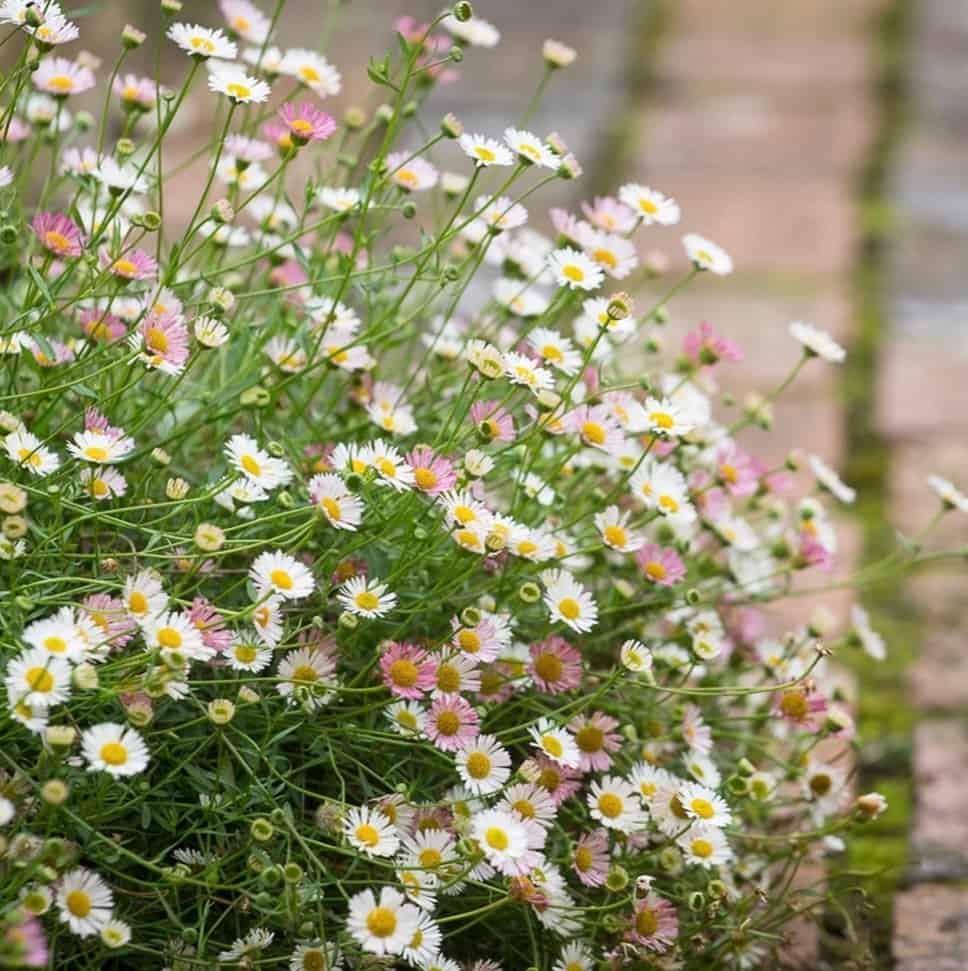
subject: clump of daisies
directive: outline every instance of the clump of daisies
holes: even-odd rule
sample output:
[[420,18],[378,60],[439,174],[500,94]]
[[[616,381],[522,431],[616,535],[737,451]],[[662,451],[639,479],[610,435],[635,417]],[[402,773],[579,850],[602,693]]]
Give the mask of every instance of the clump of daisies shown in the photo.
[[[479,132],[453,116],[433,120],[423,101],[472,49],[496,47],[500,33],[462,1],[430,23],[398,20],[396,54],[369,64],[374,105],[335,111],[344,69],[338,53],[276,46],[285,7],[219,0],[219,23],[196,24],[165,2],[163,36],[125,28],[113,70],[72,48],[80,27],[52,1],[0,4],[13,53],[0,88],[3,308],[0,336],[0,677],[0,961],[4,966],[259,967],[481,971],[772,967],[789,921],[823,909],[823,888],[797,891],[796,869],[884,810],[883,798],[852,790],[850,704],[831,653],[888,650],[861,607],[843,622],[821,611],[791,625],[781,607],[790,594],[837,584],[837,508],[855,493],[820,456],[765,462],[757,433],[772,426],[774,400],[800,370],[839,364],[845,351],[812,323],[790,324],[790,378],[733,409],[717,388],[743,350],[710,322],[677,321],[673,294],[696,278],[729,274],[733,263],[723,248],[691,231],[678,242],[679,203],[651,186],[631,183],[570,209],[537,210],[542,185],[582,175],[563,137],[515,126]],[[211,141],[172,169],[168,148],[185,105],[213,117]],[[577,57],[564,42],[547,41],[540,87]],[[958,486],[935,477],[939,517],[968,510]],[[660,280],[665,260],[680,260],[681,272]]]

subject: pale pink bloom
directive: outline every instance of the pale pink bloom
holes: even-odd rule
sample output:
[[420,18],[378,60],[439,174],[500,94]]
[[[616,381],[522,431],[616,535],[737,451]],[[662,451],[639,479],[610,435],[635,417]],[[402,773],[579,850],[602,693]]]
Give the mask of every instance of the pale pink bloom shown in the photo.
[[63,213],[38,212],[31,223],[31,228],[47,251],[61,258],[80,256],[85,240],[78,226]]
[[802,685],[787,689],[775,695],[771,709],[773,715],[809,732],[817,732],[822,725],[828,709],[827,700],[823,694],[809,690]]
[[152,79],[131,74],[115,77],[112,87],[113,92],[118,95],[124,106],[135,107],[142,110],[148,110],[154,107],[158,94],[158,87]]
[[702,712],[696,705],[687,704],[684,709],[682,719],[682,732],[687,745],[692,749],[704,755],[708,755],[712,749],[712,736],[711,729],[704,722]]
[[614,453],[620,450],[623,444],[624,436],[621,428],[617,423],[610,409],[604,405],[580,405],[564,415],[563,422],[566,429],[579,435],[585,444],[608,453]]
[[759,478],[764,469],[760,462],[733,442],[726,442],[717,449],[715,460],[717,478],[731,495],[738,497],[747,497],[756,493],[759,485]]
[[497,658],[501,650],[508,642],[508,637],[502,637],[497,624],[490,618],[484,615],[477,625],[472,627],[465,625],[456,617],[452,618],[451,625],[454,632],[452,642],[460,651],[481,663],[488,663]]
[[402,642],[392,642],[379,658],[383,681],[392,694],[398,697],[415,700],[420,698],[434,687],[437,666],[435,661],[427,652],[413,644]]
[[32,132],[30,125],[18,117],[14,116],[10,120],[6,126],[0,126],[0,141],[5,141],[9,143],[16,143],[25,140]]
[[614,731],[619,725],[618,720],[600,711],[595,711],[589,714],[576,715],[569,723],[568,727],[574,737],[581,754],[581,762],[579,767],[582,772],[605,771],[609,769],[612,763],[611,754],[619,750],[622,743],[622,736]]
[[660,953],[665,951],[674,944],[679,932],[676,908],[672,903],[650,891],[646,896],[636,902],[630,926],[625,935],[627,939],[639,945]]
[[445,694],[435,698],[428,713],[424,728],[429,739],[439,748],[444,751],[456,751],[479,734],[479,716],[475,709],[463,698],[455,694]]
[[90,308],[81,312],[78,319],[81,329],[90,340],[111,343],[124,337],[127,332],[127,326],[121,319],[105,310]]
[[603,887],[610,865],[609,838],[605,829],[597,829],[581,835],[577,841],[572,856],[571,868],[583,885],[591,887]]
[[577,244],[578,238],[581,233],[580,225],[586,225],[574,215],[566,210],[559,208],[552,208],[549,212],[552,224],[559,235],[568,243]]
[[543,755],[535,755],[523,762],[518,770],[522,777],[545,790],[553,800],[557,807],[580,790],[582,786],[580,769],[563,766]]
[[81,610],[99,627],[103,634],[103,642],[111,647],[123,647],[130,642],[138,626],[126,611],[124,603],[120,598],[114,598],[107,594],[90,594],[82,601]]
[[527,669],[539,692],[553,694],[569,691],[579,686],[582,675],[582,656],[566,639],[553,634],[545,640],[530,646],[531,658]]
[[683,341],[683,352],[686,358],[698,367],[711,366],[721,361],[729,361],[734,362],[743,360],[743,351],[736,343],[725,337],[715,333],[711,324],[703,320],[697,330],[687,333]]
[[96,80],[94,73],[87,67],[63,57],[51,56],[42,60],[37,68],[31,75],[32,82],[37,89],[58,97],[64,97],[85,92],[95,86]]
[[672,586],[679,582],[685,576],[686,570],[682,560],[676,551],[670,548],[664,548],[654,543],[648,543],[636,552],[636,560],[648,580],[660,586]]
[[101,433],[114,440],[124,437],[124,429],[112,425],[108,419],[97,408],[91,407],[85,410],[84,419],[84,425],[85,431],[93,431]]
[[610,196],[596,197],[592,203],[582,202],[581,207],[588,221],[598,228],[610,233],[627,233],[635,227],[637,220],[635,213],[623,203]]
[[494,399],[484,401],[475,401],[472,405],[470,411],[471,420],[482,430],[489,440],[503,443],[512,441],[515,433],[514,422],[512,415],[500,407],[500,403]]
[[321,141],[330,137],[336,130],[336,123],[330,115],[315,106],[310,102],[306,101],[297,107],[293,102],[286,102],[279,108],[278,113],[295,143],[304,144],[314,141]]
[[226,139],[224,149],[225,156],[235,160],[251,164],[267,160],[273,156],[272,147],[262,140],[252,138],[239,134],[232,134]]
[[140,324],[135,338],[145,354],[147,366],[162,370],[168,373],[178,373],[184,366],[189,356],[189,332],[182,316],[175,314],[159,314],[150,313]]
[[820,540],[816,535],[804,528],[799,533],[799,542],[797,552],[798,565],[805,567],[816,567],[826,570],[832,569],[833,563],[833,553]]
[[54,358],[50,357],[46,350],[36,340],[32,344],[30,350],[35,360],[41,367],[50,368],[73,361],[76,356],[75,351],[61,341],[48,339],[47,344],[54,352]]
[[105,247],[100,252],[101,267],[114,275],[129,280],[145,280],[154,278],[158,271],[158,264],[154,258],[144,250],[132,250],[114,258]]
[[212,603],[204,597],[194,597],[188,612],[188,618],[199,631],[203,642],[206,647],[220,654],[224,653],[232,645],[233,633],[225,625],[225,621]]
[[430,496],[437,496],[453,488],[457,481],[456,469],[451,461],[434,453],[429,447],[421,446],[410,452],[406,457],[407,464],[413,469],[415,488]]

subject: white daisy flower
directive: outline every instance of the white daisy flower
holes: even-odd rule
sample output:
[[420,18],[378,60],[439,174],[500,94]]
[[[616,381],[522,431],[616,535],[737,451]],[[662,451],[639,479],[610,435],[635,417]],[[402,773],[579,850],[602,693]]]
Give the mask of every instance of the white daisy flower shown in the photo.
[[163,587],[161,577],[153,570],[147,569],[125,579],[122,596],[126,611],[137,623],[143,623],[153,616],[162,612],[167,606],[168,596]]
[[548,258],[548,266],[558,286],[566,286],[572,289],[593,290],[601,286],[604,279],[604,272],[597,263],[579,250],[569,247],[565,247],[553,251]]
[[220,0],[219,8],[230,30],[235,34],[252,44],[262,45],[269,36],[272,22],[261,10],[248,0]]
[[552,622],[562,622],[577,632],[582,633],[589,631],[596,625],[598,617],[598,609],[592,596],[566,571],[549,571],[541,577],[545,585],[544,602],[550,613]]
[[254,610],[252,617],[252,622],[257,635],[264,644],[273,647],[279,643],[283,636],[282,598],[276,597],[269,597],[258,605]]
[[731,257],[718,245],[696,234],[686,234],[682,241],[688,257],[697,270],[709,271],[717,275],[729,275],[733,269],[733,263]]
[[43,477],[51,474],[60,466],[60,460],[56,453],[42,445],[41,439],[21,427],[6,435],[3,440],[4,449],[11,461],[28,470],[31,474]]
[[249,575],[257,590],[260,599],[268,593],[273,593],[286,600],[297,600],[309,596],[315,588],[315,581],[310,570],[302,563],[291,556],[280,551],[260,553],[250,568]]
[[291,481],[293,474],[288,464],[283,460],[274,457],[259,447],[256,441],[248,435],[240,434],[231,437],[225,446],[225,452],[234,467],[251,481],[265,489],[271,490],[279,486],[285,486]]
[[415,905],[407,903],[402,893],[394,888],[383,886],[380,891],[379,900],[369,888],[356,894],[349,900],[349,912],[347,920],[347,930],[364,951],[380,955],[399,955],[411,941],[420,921],[421,911]]
[[322,205],[336,212],[345,213],[349,212],[360,203],[361,195],[358,189],[347,187],[334,187],[326,186],[320,188],[317,193],[317,197]]
[[509,754],[493,735],[480,735],[472,742],[467,743],[457,752],[455,759],[458,772],[464,784],[471,793],[479,796],[492,794],[502,788],[509,778],[511,769],[511,759]]
[[392,610],[397,601],[396,595],[388,590],[387,585],[366,577],[352,577],[339,588],[337,598],[348,612],[370,619],[380,617]]
[[279,65],[279,73],[294,77],[310,89],[320,98],[339,94],[342,87],[341,74],[323,56],[314,51],[298,48],[286,51]]
[[623,666],[628,670],[634,673],[642,673],[652,669],[652,655],[646,646],[637,640],[626,640],[620,647],[620,659]]
[[696,821],[721,828],[729,825],[732,820],[731,812],[725,801],[713,790],[699,783],[693,782],[684,782],[679,790],[680,801],[687,814]]
[[132,727],[114,723],[102,723],[85,730],[81,736],[81,751],[88,764],[88,771],[104,771],[115,777],[130,776],[140,773],[147,767],[149,760],[148,748],[140,734]]
[[219,62],[213,62],[209,72],[208,86],[211,91],[225,95],[238,104],[261,103],[268,99],[271,93],[270,86],[262,80],[249,75],[238,65]]
[[113,464],[124,460],[134,448],[135,443],[129,436],[112,436],[102,432],[91,430],[76,433],[68,446],[68,451],[78,459],[100,465]]
[[927,480],[928,485],[948,509],[957,509],[963,512],[968,512],[968,497],[952,483],[948,480],[936,475],[930,475]]
[[690,408],[687,400],[675,401],[665,398],[661,399],[649,396],[644,405],[650,430],[657,434],[673,437],[682,437],[694,429],[699,422],[700,417]]
[[643,808],[635,785],[618,776],[606,775],[600,779],[591,782],[586,800],[592,817],[599,821],[604,827],[628,833],[644,828],[649,817]]
[[514,163],[514,155],[509,149],[497,141],[479,134],[462,134],[458,140],[458,145],[479,167],[500,166],[508,166]]
[[677,838],[677,842],[683,853],[685,862],[708,868],[719,866],[729,862],[732,858],[732,851],[722,830],[712,825],[698,823],[692,825],[688,830]]
[[505,374],[512,383],[521,385],[526,387],[534,393],[554,389],[554,377],[550,371],[534,363],[533,359],[523,354],[511,351],[504,354],[504,364]]
[[635,183],[629,183],[620,187],[618,196],[620,201],[635,213],[643,224],[675,225],[680,220],[680,208],[675,200],[650,187]]
[[442,942],[442,931],[426,911],[422,911],[416,928],[411,938],[403,950],[401,956],[412,966],[423,969],[436,954]]
[[183,50],[190,55],[199,57],[232,60],[237,56],[237,45],[226,37],[222,29],[212,29],[180,22],[172,23],[166,35]]
[[82,659],[87,649],[87,642],[78,632],[75,614],[73,607],[63,607],[52,616],[32,622],[23,630],[22,638],[31,647],[76,663]]
[[511,812],[490,808],[471,817],[471,835],[478,842],[488,862],[503,873],[514,873],[517,864],[529,851],[529,834],[525,822],[515,817]]
[[272,658],[272,649],[258,642],[258,635],[251,631],[251,636],[240,634],[233,635],[232,643],[223,656],[229,667],[235,670],[257,673],[268,667]]
[[535,725],[530,726],[528,730],[535,747],[550,759],[566,767],[574,768],[581,764],[581,754],[575,739],[566,729],[558,727],[548,719],[542,719]]
[[176,655],[188,660],[206,660],[212,657],[214,653],[213,649],[205,645],[201,632],[185,613],[174,611],[166,611],[150,617],[143,623],[143,632],[146,645],[149,649],[161,651],[163,655],[170,658]]
[[70,695],[71,666],[65,658],[51,653],[41,647],[28,650],[10,661],[6,668],[5,682],[11,706],[22,704],[32,707],[37,706],[49,708],[65,701]]
[[504,141],[511,150],[522,159],[528,163],[554,170],[558,168],[560,160],[557,154],[537,136],[529,131],[508,127],[504,133]]
[[678,469],[669,464],[646,459],[635,472],[629,482],[632,494],[650,508],[655,508],[666,517],[686,523],[691,522],[697,517],[690,500],[686,480]]
[[610,506],[602,512],[596,514],[594,518],[595,525],[599,532],[605,545],[622,553],[628,553],[633,552],[641,547],[645,541],[643,535],[631,529],[628,524],[630,512],[621,510],[616,506]]
[[449,13],[440,23],[459,41],[469,45],[490,48],[496,47],[500,40],[500,34],[497,28],[489,22],[481,18],[473,16],[466,20],[459,20]]
[[565,374],[571,376],[579,372],[582,362],[582,357],[569,338],[563,336],[558,332],[549,328],[536,327],[528,335],[528,342],[546,363]]
[[846,351],[827,333],[807,323],[795,321],[789,325],[789,331],[792,337],[803,346],[805,355],[817,357],[831,363],[842,363],[846,356]]
[[330,473],[314,475],[309,481],[307,487],[311,500],[322,512],[331,525],[340,529],[355,531],[362,519],[363,503],[356,495],[349,491],[341,478],[337,475]]
[[66,923],[73,933],[81,937],[88,937],[97,934],[111,920],[113,904],[113,895],[110,888],[99,875],[92,871],[82,868],[75,868],[64,874],[56,891],[56,901],[62,923]]
[[383,857],[394,856],[400,845],[400,839],[396,827],[378,810],[366,806],[351,808],[344,821],[343,832],[349,843],[369,857]]

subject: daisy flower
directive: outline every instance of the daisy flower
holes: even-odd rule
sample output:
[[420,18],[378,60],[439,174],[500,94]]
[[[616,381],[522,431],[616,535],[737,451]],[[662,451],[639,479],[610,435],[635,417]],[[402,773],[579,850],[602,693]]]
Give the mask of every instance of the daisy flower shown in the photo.
[[851,608],[850,618],[853,633],[866,653],[874,660],[883,661],[887,653],[886,643],[883,637],[871,626],[869,614],[860,604],[854,604]]
[[411,153],[403,151],[388,155],[386,161],[388,168],[388,178],[397,186],[407,192],[430,190],[437,183],[439,176],[438,170],[431,163],[420,157],[410,157]]
[[566,571],[550,571],[542,578],[545,583],[544,602],[550,613],[552,622],[562,622],[579,633],[587,632],[596,625],[598,617],[598,609],[592,596]]
[[733,263],[731,257],[720,247],[714,243],[696,234],[686,234],[682,241],[688,258],[696,269],[702,271],[710,271],[716,275],[729,275],[733,269]]
[[563,417],[563,425],[566,430],[577,433],[584,444],[610,454],[615,454],[621,449],[623,441],[622,431],[613,417],[610,409],[604,405],[579,405]]
[[679,932],[677,913],[672,903],[650,891],[642,898],[635,902],[631,923],[626,935],[628,939],[641,946],[660,953],[669,949],[675,942]]
[[235,34],[252,44],[261,45],[267,40],[271,26],[271,21],[261,10],[248,0],[219,0],[219,9],[226,21],[229,29]]
[[85,240],[78,226],[63,213],[38,212],[31,222],[31,228],[45,248],[60,259],[77,257],[82,253]]
[[607,828],[629,833],[644,828],[648,818],[639,798],[637,787],[619,776],[605,775],[601,779],[591,782],[586,800],[591,816]]
[[[311,142],[326,140],[335,132],[337,125],[332,117],[309,102],[304,102],[298,106],[291,102],[286,102],[278,109],[278,114],[296,144],[307,144]],[[351,190],[334,190],[346,192]]]
[[377,483],[389,485],[397,491],[402,491],[414,485],[415,481],[413,471],[400,453],[394,446],[382,441],[376,441],[369,447],[368,462],[376,471],[378,476]]
[[939,497],[946,509],[957,509],[964,512],[968,512],[968,497],[963,493],[950,481],[937,475],[930,475],[927,480],[928,487]]
[[262,103],[269,98],[271,90],[268,84],[260,79],[248,75],[243,68],[235,64],[215,61],[209,70],[208,88],[215,93],[224,94],[237,104]]
[[124,435],[113,435],[94,430],[85,430],[74,435],[72,440],[68,445],[68,450],[75,458],[100,465],[117,463],[128,457],[135,445],[134,440]]
[[480,735],[475,740],[465,743],[456,753],[455,760],[457,769],[464,784],[472,794],[480,796],[493,794],[502,788],[510,777],[511,767],[511,759],[509,754],[492,735]]
[[459,20],[451,13],[442,19],[441,23],[455,38],[459,42],[474,46],[489,48],[496,47],[500,40],[500,34],[497,28],[489,22],[476,16],[472,16],[466,20]]
[[554,762],[566,768],[577,768],[581,761],[581,755],[576,742],[570,733],[564,729],[556,726],[548,719],[541,719],[537,724],[529,727],[528,731],[534,745],[541,753]]
[[319,189],[317,197],[322,205],[336,212],[347,213],[360,203],[361,195],[358,189],[346,187],[334,187],[326,186]]
[[383,857],[394,856],[400,845],[400,839],[396,828],[379,810],[364,806],[351,808],[343,824],[343,834],[354,847],[370,857]]
[[31,75],[31,81],[36,88],[57,98],[63,98],[89,90],[95,86],[96,80],[94,73],[87,67],[62,57],[52,56],[42,60]]
[[475,162],[478,167],[501,166],[508,166],[513,164],[514,156],[512,152],[498,141],[479,134],[462,134],[458,140],[458,146]]
[[236,58],[238,52],[236,44],[227,38],[221,29],[212,29],[180,22],[175,22],[169,28],[166,36],[191,56],[232,60]]
[[279,643],[283,634],[283,621],[281,607],[282,599],[277,597],[269,597],[255,608],[252,617],[252,622],[258,637],[266,644],[272,647]]
[[339,588],[337,598],[344,608],[351,613],[370,619],[381,617],[393,609],[397,601],[396,595],[388,590],[387,585],[366,577],[357,576],[349,579]]
[[789,324],[789,331],[792,337],[803,346],[805,355],[812,357],[818,357],[830,363],[842,363],[846,356],[846,351],[827,333],[807,323],[796,321]]
[[620,510],[618,506],[609,506],[602,512],[594,514],[594,523],[600,534],[605,545],[619,552],[626,553],[634,552],[642,546],[644,538],[641,534],[631,529],[628,523],[630,512]]
[[142,623],[165,610],[168,602],[168,595],[164,590],[160,576],[152,570],[142,570],[133,576],[126,578],[122,594],[124,609],[137,623]]
[[507,443],[514,439],[515,429],[513,416],[502,408],[497,400],[478,401],[473,403],[470,409],[470,419],[477,427],[483,437],[492,442]]
[[690,826],[688,830],[678,837],[676,841],[683,852],[685,864],[698,865],[708,869],[728,863],[733,855],[726,838],[722,831],[715,826],[697,823]]
[[246,636],[242,634],[234,634],[230,645],[224,656],[228,666],[234,670],[256,673],[260,672],[269,666],[272,658],[272,650],[259,643],[253,632],[253,636]]
[[511,351],[504,355],[504,371],[510,382],[526,387],[536,394],[541,391],[554,389],[554,378],[551,372],[546,369],[535,364],[531,358],[523,354]]
[[695,428],[701,417],[689,408],[689,402],[685,400],[674,401],[664,398],[649,397],[644,405],[650,430],[657,434],[669,437],[681,437],[687,434]]
[[80,470],[79,479],[85,491],[95,500],[102,501],[122,496],[127,492],[127,482],[123,475],[111,468],[97,467],[99,468],[84,468]]
[[639,467],[629,481],[632,493],[650,508],[655,508],[665,516],[686,523],[693,521],[696,517],[695,510],[690,501],[686,481],[678,469],[668,464],[646,459]]
[[6,667],[5,684],[11,703],[48,708],[60,704],[69,697],[71,668],[65,657],[54,655],[44,648],[33,648],[12,659]]
[[450,653],[445,653],[437,655],[434,689],[435,694],[446,694],[470,692],[475,692],[480,689],[481,679],[477,660],[463,653],[457,651]]
[[78,632],[74,609],[70,607],[63,607],[52,616],[32,622],[23,629],[22,638],[29,646],[76,663],[81,660],[86,650],[87,644]]
[[320,98],[339,94],[342,87],[341,75],[323,56],[311,50],[297,48],[286,51],[279,65],[279,73],[293,77],[310,89]]
[[679,799],[683,808],[690,818],[698,822],[721,828],[728,826],[732,820],[731,812],[725,801],[714,790],[695,782],[684,782],[679,790]]
[[518,157],[527,163],[554,170],[558,168],[560,160],[557,154],[537,136],[529,131],[508,127],[504,133],[504,142]]
[[135,775],[145,770],[149,761],[148,749],[142,737],[134,728],[114,723],[102,723],[85,730],[81,736],[81,751],[88,764],[88,771],[104,771],[113,776],[118,777]]
[[579,250],[569,247],[565,247],[554,251],[549,255],[547,264],[557,284],[571,289],[592,290],[597,289],[604,281],[604,273],[597,263]]
[[531,645],[528,672],[540,692],[554,694],[572,690],[580,685],[582,674],[582,661],[581,654],[563,638],[553,635],[544,641]]
[[342,968],[341,957],[338,947],[334,944],[328,942],[324,944],[301,944],[296,946],[289,958],[289,971],[338,971]]
[[349,491],[340,477],[332,473],[320,473],[310,479],[307,486],[310,499],[323,513],[330,524],[339,529],[355,531],[362,519],[363,503],[356,495]]
[[259,447],[255,439],[243,434],[231,436],[224,448],[225,453],[232,465],[250,481],[264,489],[271,490],[288,484],[293,476],[292,470],[284,460],[274,457]]
[[598,829],[582,835],[576,842],[572,855],[572,869],[582,884],[589,887],[599,887],[604,885],[610,865],[609,838],[606,830]]
[[548,328],[536,327],[529,334],[527,339],[529,344],[540,357],[548,364],[565,374],[571,376],[579,372],[582,362],[582,357],[569,338],[563,336],[556,331]]
[[22,427],[4,436],[3,445],[9,459],[34,475],[43,477],[52,474],[60,465],[60,460],[54,452],[42,445],[39,438]]
[[288,652],[280,661],[277,671],[278,682],[276,686],[277,692],[284,698],[293,702],[302,702],[312,709],[316,709],[328,703],[331,697],[330,686],[326,683],[334,675],[336,664],[331,654],[317,647],[303,647]]
[[315,581],[309,569],[293,557],[280,551],[262,553],[254,561],[249,572],[249,576],[256,588],[260,599],[269,593],[275,594],[285,600],[298,600],[309,596],[315,588]]
[[391,642],[389,646],[380,656],[380,666],[384,683],[394,696],[414,700],[420,698],[434,687],[436,675],[436,662],[427,652],[413,644],[396,642]]
[[421,910],[414,905],[406,902],[404,895],[394,888],[383,886],[378,900],[372,890],[364,890],[350,898],[346,929],[364,951],[379,955],[399,955],[411,940],[420,922]]
[[113,895],[111,889],[97,873],[83,868],[74,868],[63,875],[56,892],[56,902],[62,922],[67,924],[72,932],[81,937],[89,937],[99,933],[112,917]]
[[619,201],[634,213],[643,224],[674,225],[680,221],[680,208],[675,200],[650,187],[635,183],[628,183],[619,188]]
[[168,657],[176,652],[181,656],[190,660],[208,660],[215,652],[206,646],[199,630],[185,613],[174,611],[164,611],[148,618],[143,624],[143,630],[146,646],[150,649],[158,650]]
[[582,223],[578,236],[578,241],[585,252],[611,279],[622,280],[629,276],[638,266],[638,255],[635,245],[625,237],[594,230]]
[[456,694],[442,694],[434,699],[425,721],[424,730],[428,738],[442,751],[456,751],[478,736],[480,717],[476,711],[464,698]]
[[529,833],[526,822],[507,811],[496,809],[490,809],[476,814],[471,820],[471,836],[476,840],[489,863],[503,874],[516,875],[531,868],[525,863],[531,855]]
[[599,711],[595,711],[588,715],[579,715],[574,717],[568,726],[581,753],[580,769],[584,772],[605,771],[610,768],[612,761],[611,754],[617,751],[622,743],[622,736],[614,731],[619,725],[617,720]]
[[155,259],[145,251],[136,249],[115,257],[111,255],[107,249],[101,249],[100,254],[100,260],[102,268],[113,275],[123,279],[140,281],[156,278],[158,271],[158,265]]
[[817,456],[809,453],[807,460],[811,470],[818,484],[836,498],[846,504],[852,504],[856,498],[856,491],[844,483],[833,469]]
[[158,95],[158,87],[152,79],[131,74],[116,77],[111,88],[120,99],[122,106],[129,110],[134,109],[145,111],[152,109],[156,103]]
[[647,579],[659,586],[673,586],[682,580],[686,573],[686,567],[678,553],[670,548],[664,548],[654,543],[647,543],[639,549],[636,555],[636,561]]

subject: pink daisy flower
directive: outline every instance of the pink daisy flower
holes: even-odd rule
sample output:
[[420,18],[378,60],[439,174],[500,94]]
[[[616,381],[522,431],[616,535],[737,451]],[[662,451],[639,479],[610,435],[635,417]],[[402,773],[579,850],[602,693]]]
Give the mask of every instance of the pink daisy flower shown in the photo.
[[232,134],[226,139],[224,152],[226,156],[231,158],[238,162],[252,164],[268,160],[272,157],[272,148],[264,141],[239,134]]
[[409,453],[405,459],[414,471],[414,483],[417,489],[430,496],[436,496],[453,488],[457,481],[456,469],[451,461],[434,453],[432,449],[421,445]]
[[132,335],[134,344],[143,349],[147,365],[173,375],[182,370],[189,356],[189,338],[188,329],[182,316],[175,314],[157,314],[151,313],[141,323],[136,334]]
[[128,613],[122,600],[103,593],[90,595],[82,601],[81,609],[103,632],[104,643],[112,647],[122,648],[129,643],[137,629],[137,625]]
[[442,751],[456,751],[479,734],[479,717],[476,711],[465,699],[455,694],[444,694],[434,699],[425,722],[425,731],[429,739]]
[[645,897],[636,902],[631,923],[626,935],[627,939],[656,952],[664,952],[674,943],[678,935],[678,922],[676,909],[670,902],[650,891]]
[[682,733],[687,744],[691,749],[707,756],[712,750],[712,736],[711,729],[704,722],[701,710],[696,705],[688,704],[684,708],[682,720]]
[[76,257],[82,253],[84,238],[78,226],[63,213],[38,212],[32,221],[31,228],[45,248],[59,258]]
[[25,140],[32,132],[30,125],[18,117],[14,116],[9,122],[4,131],[4,126],[0,126],[0,141],[5,141],[9,143],[16,143]]
[[94,73],[87,67],[63,57],[52,56],[43,59],[31,76],[32,83],[39,90],[57,97],[64,97],[82,93],[94,87],[97,82]]
[[605,829],[598,829],[582,835],[577,841],[572,856],[571,868],[583,885],[591,887],[603,886],[610,866],[609,837]]
[[672,586],[679,582],[685,575],[686,571],[683,561],[672,548],[664,548],[654,543],[649,543],[639,549],[635,555],[638,564],[648,580],[660,586]]
[[474,627],[465,625],[456,617],[452,618],[451,625],[454,632],[452,644],[463,653],[482,663],[489,663],[497,658],[502,648],[510,642],[509,634],[500,630],[496,622],[485,615]]
[[124,436],[124,430],[112,425],[108,419],[97,408],[91,407],[85,410],[84,419],[84,425],[85,431],[94,431],[99,432],[115,440]]
[[715,461],[717,478],[728,492],[735,497],[747,497],[755,494],[758,488],[762,466],[756,459],[733,442],[729,442],[717,449]]
[[582,772],[605,771],[609,769],[612,763],[611,754],[620,748],[623,737],[614,731],[618,726],[618,720],[600,711],[595,711],[588,715],[579,715],[572,719],[568,727],[574,736],[581,755],[581,762],[579,767]]
[[158,264],[152,256],[143,250],[132,250],[117,257],[112,257],[106,249],[102,249],[100,255],[102,268],[114,275],[129,280],[145,280],[154,278],[158,271]]
[[504,443],[513,441],[515,433],[514,420],[510,413],[501,408],[499,402],[492,400],[485,401],[475,401],[470,410],[471,420],[488,440]]
[[697,330],[688,333],[683,340],[683,353],[688,360],[699,367],[716,365],[719,361],[737,362],[743,360],[743,351],[737,344],[725,337],[715,333],[711,324],[703,320]]
[[625,437],[607,405],[599,405],[591,406],[581,405],[564,415],[563,424],[567,430],[579,435],[585,444],[607,453],[615,453],[621,449]]
[[436,662],[422,649],[412,644],[404,642],[392,642],[379,659],[384,685],[397,697],[414,700],[419,699],[436,685]]
[[60,341],[48,339],[47,344],[55,353],[52,359],[45,349],[35,341],[30,348],[35,361],[42,367],[50,368],[73,361],[76,357],[74,350]]
[[797,551],[797,564],[800,568],[811,567],[818,567],[822,569],[830,569],[833,565],[833,554],[813,533],[806,529],[802,529],[799,533],[799,543]]
[[527,670],[539,691],[550,694],[560,693],[572,690],[580,685],[582,674],[582,658],[580,653],[562,637],[553,635],[545,640],[530,646],[531,657]]
[[596,197],[592,203],[582,202],[581,207],[584,214],[590,223],[600,229],[610,233],[628,233],[635,227],[637,220],[635,213],[626,205],[613,197]]
[[95,308],[90,308],[81,312],[78,319],[82,332],[91,340],[112,343],[123,337],[127,331],[127,326],[120,318],[106,311]]
[[188,617],[192,624],[200,631],[204,645],[208,648],[220,654],[224,653],[231,645],[233,638],[232,631],[225,626],[225,621],[212,603],[204,597],[195,597],[192,602],[188,612]]
[[801,685],[784,690],[774,697],[771,712],[775,716],[810,732],[817,732],[822,725],[828,709],[828,703],[824,696]]
[[286,102],[279,108],[278,113],[295,143],[301,146],[313,141],[321,141],[330,137],[336,129],[336,123],[330,115],[315,106],[307,100],[297,107],[293,102]]
[[522,763],[519,770],[522,777],[545,790],[552,799],[557,807],[580,790],[582,786],[580,769],[560,765],[544,755],[535,755]]

